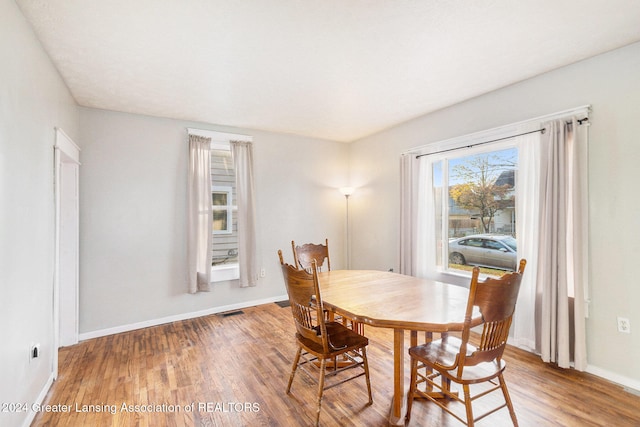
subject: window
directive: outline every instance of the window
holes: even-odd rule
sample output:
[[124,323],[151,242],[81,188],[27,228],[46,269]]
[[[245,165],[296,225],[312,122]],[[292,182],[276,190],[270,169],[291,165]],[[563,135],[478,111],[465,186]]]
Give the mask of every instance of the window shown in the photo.
[[233,229],[232,225],[233,223],[232,187],[222,186],[212,186],[212,200],[213,222],[213,234],[231,234]]
[[[498,264],[514,254],[527,261],[527,268],[520,287],[518,306],[512,327],[514,344],[538,351],[551,360],[557,360],[553,351],[565,344],[548,337],[563,335],[551,329],[550,325],[562,325],[563,332],[571,329],[568,313],[573,310],[576,335],[584,334],[584,315],[588,297],[588,254],[585,250],[588,233],[587,167],[589,107],[585,106],[480,132],[431,143],[404,153],[401,160],[400,272],[468,287],[471,265],[482,265],[483,275],[498,274],[513,268]],[[482,193],[482,182],[496,191]],[[574,347],[582,347],[581,364],[585,359],[583,341]],[[545,335],[543,348],[537,347],[540,337]],[[482,260],[472,258],[481,254]],[[568,303],[560,307],[556,302]],[[558,298],[545,297],[558,294]],[[544,283],[544,290],[537,286]]]
[[237,210],[233,204],[235,188],[235,173],[231,153],[229,147],[217,144],[212,146],[211,153],[212,204],[213,216],[212,266],[220,266],[232,264],[237,264],[238,251],[237,218],[235,214]]
[[434,235],[438,236],[435,245],[437,267],[443,271],[467,274],[471,266],[478,265],[483,273],[491,275],[500,275],[506,270],[516,269],[517,257],[517,247],[515,231],[516,215],[516,193],[515,178],[517,174],[518,152],[515,146],[495,145],[488,144],[473,150],[453,150],[431,160],[431,169],[434,198]]
[[239,254],[237,203],[236,173],[230,145],[230,141],[252,141],[250,136],[232,134],[194,129],[188,129],[189,133],[211,138],[210,160],[211,166],[211,190],[212,224],[211,281],[218,282],[239,279],[238,253]]

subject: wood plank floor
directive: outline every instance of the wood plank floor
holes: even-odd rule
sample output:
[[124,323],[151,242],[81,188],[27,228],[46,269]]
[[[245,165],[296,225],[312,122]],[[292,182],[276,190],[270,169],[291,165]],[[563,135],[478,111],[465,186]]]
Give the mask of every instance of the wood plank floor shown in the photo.
[[[296,375],[290,396],[285,393],[290,368],[296,348],[290,309],[268,304],[243,310],[242,314],[227,316],[214,315],[90,340],[60,350],[59,377],[43,402],[53,407],[36,415],[33,426],[303,426],[313,424],[315,387],[304,375]],[[508,365],[505,375],[521,426],[640,426],[640,396],[626,392],[620,387],[588,374],[558,369],[540,362],[537,356],[510,347],[504,355]],[[392,396],[393,376],[392,331],[368,327],[365,333],[371,340],[368,349],[374,404],[367,407],[366,387],[362,378],[329,390],[325,394],[320,422],[326,426],[385,426]],[[411,426],[458,426],[462,424],[431,404],[420,401],[413,405]],[[480,426],[511,426],[508,412],[502,410],[476,424]]]

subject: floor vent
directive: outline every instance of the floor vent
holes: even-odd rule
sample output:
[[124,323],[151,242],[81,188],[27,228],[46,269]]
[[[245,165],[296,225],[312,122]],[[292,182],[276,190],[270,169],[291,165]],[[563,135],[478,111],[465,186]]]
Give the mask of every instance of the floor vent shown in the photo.
[[244,314],[244,311],[240,310],[235,310],[226,312],[220,313],[216,314],[221,317],[227,317]]
[[285,307],[290,307],[290,301],[288,300],[284,300],[286,301],[278,301],[274,303],[277,304],[277,305],[284,308]]

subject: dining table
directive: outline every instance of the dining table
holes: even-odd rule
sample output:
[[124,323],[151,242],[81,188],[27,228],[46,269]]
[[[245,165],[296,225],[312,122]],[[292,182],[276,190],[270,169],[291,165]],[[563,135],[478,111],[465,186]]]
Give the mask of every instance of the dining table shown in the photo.
[[410,346],[418,345],[418,331],[425,331],[425,340],[430,340],[433,333],[445,333],[462,330],[469,290],[462,286],[386,271],[364,270],[331,270],[319,273],[318,277],[324,308],[368,326],[393,329],[394,380],[393,395],[389,417],[389,425],[404,425],[406,409],[405,370],[405,332],[410,331]]

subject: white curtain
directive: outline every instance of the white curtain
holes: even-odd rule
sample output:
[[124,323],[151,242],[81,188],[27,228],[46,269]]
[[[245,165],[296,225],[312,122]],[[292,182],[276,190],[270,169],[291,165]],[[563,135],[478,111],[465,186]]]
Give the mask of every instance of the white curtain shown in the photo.
[[[424,156],[417,159],[417,175],[420,185],[417,201],[417,215],[418,219],[416,229],[416,253],[417,259],[415,267],[414,265],[415,276],[425,278],[434,276],[434,273],[437,268],[437,246],[441,244],[443,238],[442,234],[441,226],[436,224],[436,212],[440,212],[442,208],[441,203],[443,195],[436,194],[443,191],[442,185],[438,188],[434,186],[434,163],[442,164],[442,160],[438,160],[433,156]],[[436,238],[429,238],[433,236]]]
[[[588,223],[587,194],[586,129],[580,129],[575,117],[570,120],[553,120],[543,125],[546,130],[541,137],[540,158],[540,194],[539,207],[540,215],[537,282],[540,312],[539,322],[541,358],[546,362],[554,362],[564,369],[570,367],[571,356],[570,347],[574,344],[574,367],[578,370],[586,369],[586,351],[584,305],[588,279],[587,270],[587,227]],[[573,316],[570,320],[570,303],[572,294],[574,303]],[[571,340],[570,321],[574,321],[574,336]]]
[[417,157],[415,153],[406,153],[401,156],[401,204],[400,227],[400,273],[413,276],[422,277],[432,276],[436,265],[436,246],[429,237],[437,233],[435,214],[436,206],[433,184],[433,158],[428,156]]
[[417,239],[416,231],[417,223],[416,219],[417,215],[417,205],[419,184],[416,177],[417,165],[416,155],[409,153],[402,155],[400,161],[401,181],[400,194],[401,198],[400,209],[400,255],[399,269],[401,274],[411,275],[415,275]]
[[187,248],[188,270],[188,288],[190,293],[210,290],[212,245],[212,214],[211,197],[210,138],[194,135],[189,135],[188,199],[188,237]]
[[239,281],[240,287],[255,286],[258,278],[256,233],[255,196],[253,170],[253,147],[251,142],[237,141],[231,141],[231,148],[236,176],[237,196],[236,196],[238,211],[237,219],[238,235],[239,270]]
[[516,178],[516,210],[517,214],[516,231],[518,246],[518,257],[526,259],[527,264],[521,284],[519,295],[511,329],[510,343],[519,347],[534,351],[539,347],[536,343],[536,331],[535,318],[538,253],[538,241],[539,215],[538,202],[540,191],[540,182],[538,173],[540,166],[540,135],[538,132],[517,137],[518,159],[518,166]]

